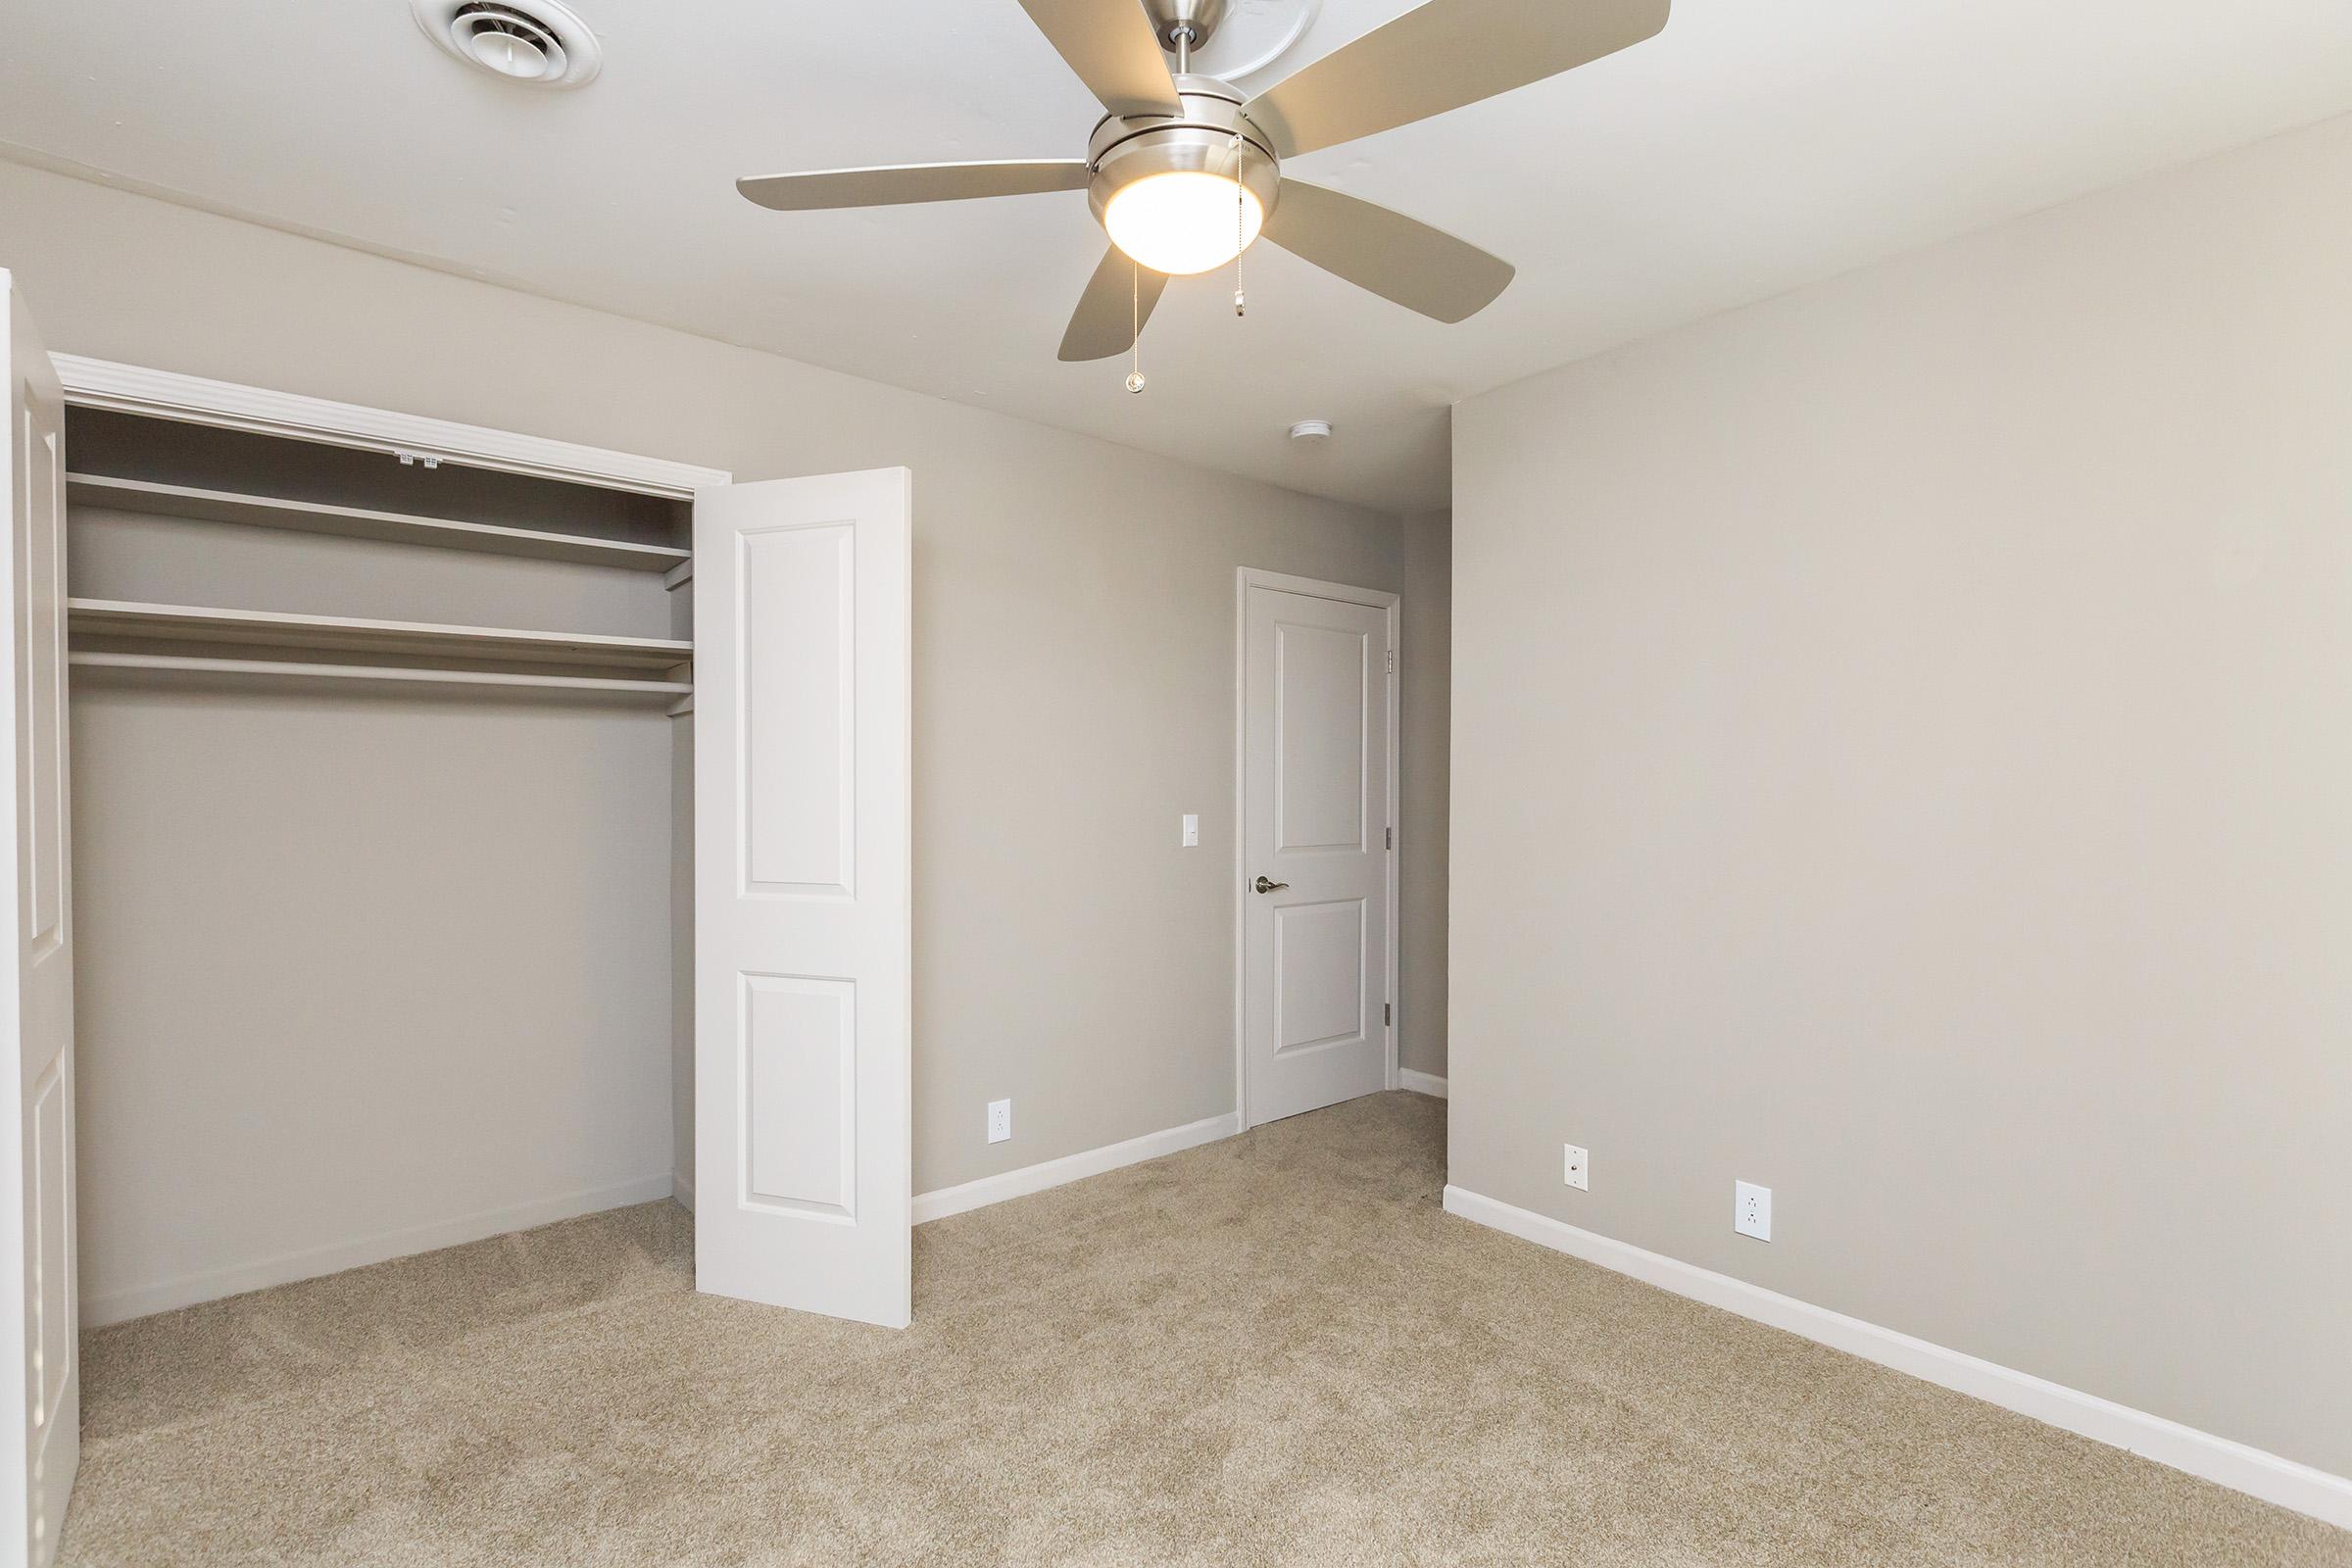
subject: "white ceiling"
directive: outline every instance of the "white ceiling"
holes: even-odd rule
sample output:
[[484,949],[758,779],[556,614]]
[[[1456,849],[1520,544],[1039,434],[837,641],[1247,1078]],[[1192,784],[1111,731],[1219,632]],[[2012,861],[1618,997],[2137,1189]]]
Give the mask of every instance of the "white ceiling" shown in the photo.
[[[1615,57],[1472,109],[1295,161],[1288,171],[1400,209],[1516,262],[1519,277],[1494,308],[1456,327],[1422,320],[1262,245],[1247,256],[1250,316],[1235,319],[1226,276],[1175,281],[1144,337],[1145,395],[1123,392],[1124,365],[1061,366],[1054,348],[1103,242],[1079,194],[831,214],[772,215],[734,194],[737,174],[878,163],[1080,155],[1098,109],[1012,0],[573,0],[605,43],[604,75],[577,93],[532,92],[464,69],[427,43],[400,0],[84,0],[11,8],[0,36],[0,142],[284,225],[1394,512],[1445,504],[1448,403],[1603,348],[2093,188],[2352,109],[2352,9],[2333,0],[1680,0],[1663,35]],[[1408,8],[1406,0],[1326,0],[1310,33],[1259,85]],[[1319,449],[1293,450],[1284,430],[1310,416],[1339,427]]]

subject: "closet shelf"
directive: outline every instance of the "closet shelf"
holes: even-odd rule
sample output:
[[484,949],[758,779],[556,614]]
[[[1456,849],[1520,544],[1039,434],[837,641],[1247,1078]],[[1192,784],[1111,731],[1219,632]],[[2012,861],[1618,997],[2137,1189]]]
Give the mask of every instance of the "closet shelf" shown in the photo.
[[68,473],[68,498],[73,503],[182,518],[189,518],[664,572],[691,563],[691,551],[676,548],[241,494],[92,474]]
[[248,648],[280,648],[515,663],[541,663],[619,671],[664,671],[691,661],[692,642],[299,614],[132,602],[69,598],[69,630],[76,636],[166,643],[226,643]]
[[226,675],[476,688],[524,688],[542,691],[662,699],[664,703],[691,702],[692,683],[680,681],[456,669],[425,669],[397,666],[321,663],[74,651],[68,662],[76,668],[152,671],[192,676]]

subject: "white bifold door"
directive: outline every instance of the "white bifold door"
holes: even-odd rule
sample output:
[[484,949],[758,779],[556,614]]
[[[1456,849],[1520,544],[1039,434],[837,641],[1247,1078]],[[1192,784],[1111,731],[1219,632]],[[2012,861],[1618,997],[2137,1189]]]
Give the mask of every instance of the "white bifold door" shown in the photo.
[[0,1438],[0,1563],[46,1564],[55,1557],[79,1451],[74,1178],[74,1004],[70,904],[64,587],[64,397],[11,275],[1,270],[10,428],[3,458],[9,535],[1,571],[11,622],[1,691],[14,739],[15,766],[0,773],[13,797],[13,833],[5,837],[15,894],[0,921],[6,928],[4,1026],[14,1037],[10,1109],[0,1115],[0,1180],[15,1185],[13,1200],[0,1199],[0,1221],[15,1234],[0,1246],[0,1267],[13,1277],[0,1291],[0,1343],[19,1347],[15,1357],[0,1351],[0,1372],[9,1382]]
[[896,1327],[910,1316],[910,477],[903,468],[724,486],[697,493],[695,513],[696,1116],[697,1288],[707,1292]]

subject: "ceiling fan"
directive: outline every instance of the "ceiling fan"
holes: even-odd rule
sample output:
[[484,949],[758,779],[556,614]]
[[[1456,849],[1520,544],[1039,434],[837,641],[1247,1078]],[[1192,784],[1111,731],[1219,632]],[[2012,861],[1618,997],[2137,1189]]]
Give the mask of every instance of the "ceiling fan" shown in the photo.
[[1651,37],[1666,24],[1671,0],[1430,0],[1247,99],[1228,83],[1190,72],[1191,54],[1204,44],[1228,10],[1224,0],[1020,0],[1025,12],[1105,108],[1081,159],[892,166],[741,178],[737,189],[754,203],[780,211],[851,208],[1084,189],[1111,243],[1085,289],[1058,351],[1064,362],[1102,359],[1128,350],[1170,276],[1203,272],[1232,261],[1259,236],[1383,298],[1444,322],[1460,321],[1490,304],[1513,277],[1512,266],[1459,239],[1373,203],[1280,174],[1280,161],[1434,116],[1550,76]]

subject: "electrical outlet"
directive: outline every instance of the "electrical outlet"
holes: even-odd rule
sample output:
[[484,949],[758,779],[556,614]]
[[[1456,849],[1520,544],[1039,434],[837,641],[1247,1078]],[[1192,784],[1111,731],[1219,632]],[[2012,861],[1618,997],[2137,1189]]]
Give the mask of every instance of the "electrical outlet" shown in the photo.
[[1563,1144],[1563,1181],[1566,1186],[1581,1191],[1589,1191],[1589,1153],[1585,1148],[1569,1144]]
[[1743,1181],[1736,1181],[1735,1229],[1740,1234],[1766,1242],[1771,1241],[1772,1203],[1772,1189]]
[[989,1102],[987,1112],[987,1141],[992,1144],[1007,1141],[1011,1138],[1011,1101],[1007,1099]]

